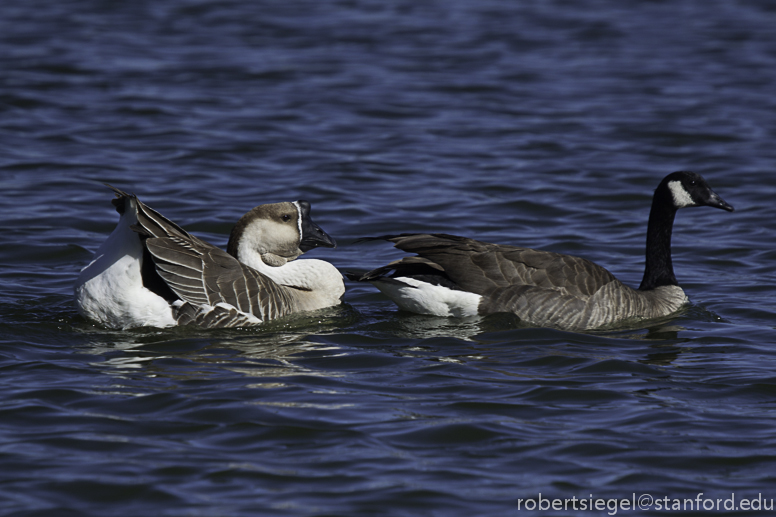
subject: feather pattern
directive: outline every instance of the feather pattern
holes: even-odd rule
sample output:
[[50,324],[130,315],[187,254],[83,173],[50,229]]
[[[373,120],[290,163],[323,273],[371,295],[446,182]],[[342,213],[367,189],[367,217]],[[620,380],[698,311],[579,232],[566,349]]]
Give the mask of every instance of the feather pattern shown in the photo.
[[521,247],[488,243],[448,234],[400,234],[366,239],[381,239],[393,242],[396,248],[417,255],[396,261],[362,275],[347,275],[353,280],[371,282],[403,308],[426,314],[445,316],[472,311],[456,303],[464,297],[449,294],[461,291],[478,296],[477,313],[482,315],[500,312],[512,312],[522,320],[533,325],[571,329],[595,329],[634,319],[648,319],[665,316],[677,311],[688,301],[684,291],[677,284],[671,263],[670,242],[676,209],[691,206],[710,206],[728,211],[734,210],[714,192],[700,175],[687,171],[679,171],[666,176],[655,191],[648,227],[645,274],[639,290],[626,286],[604,268],[584,258]]
[[[462,237],[443,234],[403,234],[383,237],[399,249],[416,255],[440,269],[458,288],[481,296],[478,312],[482,314],[509,312],[516,314],[521,320],[538,325],[565,328],[599,328],[630,317],[652,318],[676,311],[687,301],[680,288],[662,290],[670,296],[659,304],[645,303],[643,294],[623,284],[604,268],[584,258],[514,246],[486,243]],[[418,265],[417,257],[409,257],[389,266],[384,266],[380,274],[384,275],[393,269],[395,280],[412,273],[405,267]]]
[[219,305],[214,307],[197,305],[186,302],[176,307],[176,315],[179,326],[192,325],[207,328],[235,328],[253,326],[262,322],[251,315],[239,311],[233,307]]
[[[182,228],[142,202],[135,196],[109,186],[118,195],[114,203],[122,217],[121,226],[125,217],[138,242],[142,244],[142,259],[134,259],[143,273],[143,282],[152,292],[145,296],[160,296],[170,300],[169,307],[173,324],[212,327],[250,326],[305,310],[313,310],[338,303],[344,291],[341,275],[328,262],[304,260],[288,264],[320,263],[324,274],[332,276],[323,284],[333,292],[321,294],[308,286],[296,286],[293,273],[286,273],[287,278],[280,281],[242,262],[228,253],[190,234]],[[334,245],[332,240],[318,227],[309,220],[309,203],[299,202],[305,210],[304,214],[294,203],[278,204],[285,210],[291,209],[307,217],[305,221],[290,221],[291,232],[276,240],[284,253],[291,248],[292,260],[303,253],[298,248],[305,237],[298,232],[308,227],[316,233],[308,247],[319,245]],[[245,229],[257,217],[257,209],[275,205],[263,205],[246,214],[240,222],[240,237],[250,235]],[[95,303],[79,293],[79,308]],[[230,249],[239,249],[239,243],[230,241]],[[95,291],[86,290],[79,284],[76,293]],[[281,271],[288,270],[287,266],[270,269]],[[309,274],[299,282],[310,282]],[[121,294],[111,293],[116,300]],[[264,264],[258,263],[259,267],[270,268]],[[130,305],[125,301],[117,300],[124,305]],[[266,249],[266,253],[273,253],[273,249]],[[121,319],[115,316],[110,322]],[[304,271],[316,269],[310,266]],[[90,275],[99,279],[99,274]]]

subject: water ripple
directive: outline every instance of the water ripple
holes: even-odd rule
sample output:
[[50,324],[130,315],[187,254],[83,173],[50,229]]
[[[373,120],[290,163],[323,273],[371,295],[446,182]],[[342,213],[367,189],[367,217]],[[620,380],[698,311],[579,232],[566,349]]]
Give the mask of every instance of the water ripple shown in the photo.
[[[775,392],[773,223],[776,60],[775,11],[768,3],[683,0],[672,2],[509,3],[495,1],[197,2],[186,0],[113,4],[91,0],[54,3],[13,2],[0,8],[0,150],[0,279],[0,373],[0,514],[19,515],[346,515],[512,515],[519,500],[538,497],[629,497],[634,492],[673,497],[771,497]],[[338,249],[310,252],[344,270],[371,268],[402,255],[385,242],[355,243],[360,237],[400,232],[445,232],[575,254],[598,262],[631,286],[641,281],[649,198],[661,177],[680,168],[700,171],[737,212],[692,209],[678,213],[673,238],[675,273],[694,303],[680,314],[640,327],[582,334],[525,327],[507,314],[471,321],[403,314],[371,287],[349,284],[344,306],[250,330],[146,329],[113,332],[80,318],[72,304],[72,282],[117,221],[105,181],[138,194],[142,200],[213,244],[224,245],[235,220],[259,203],[304,199],[311,201],[315,220],[340,242]]]

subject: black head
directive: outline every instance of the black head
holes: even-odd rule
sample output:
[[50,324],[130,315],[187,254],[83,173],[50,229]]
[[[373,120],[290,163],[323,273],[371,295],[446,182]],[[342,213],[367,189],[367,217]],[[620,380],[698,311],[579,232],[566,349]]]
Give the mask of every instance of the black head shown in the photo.
[[299,207],[300,219],[301,241],[299,247],[304,253],[312,249],[318,247],[328,247],[332,248],[336,247],[336,241],[325,232],[316,224],[311,220],[310,213],[311,208],[310,203],[304,200],[298,200],[295,204]]
[[661,194],[665,201],[673,205],[676,209],[680,208],[698,206],[708,206],[722,209],[731,212],[735,209],[713,191],[704,178],[699,174],[689,171],[679,171],[670,174],[663,179],[656,191],[656,195]]

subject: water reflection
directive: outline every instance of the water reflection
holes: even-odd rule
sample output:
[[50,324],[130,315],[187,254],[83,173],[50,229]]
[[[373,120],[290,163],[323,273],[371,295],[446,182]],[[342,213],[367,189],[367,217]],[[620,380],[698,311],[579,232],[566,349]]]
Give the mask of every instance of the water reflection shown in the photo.
[[204,330],[196,328],[136,329],[125,331],[113,331],[85,325],[79,329],[90,338],[82,350],[104,359],[90,364],[109,374],[135,378],[139,375],[151,378],[199,379],[223,376],[228,372],[257,377],[281,377],[293,375],[339,376],[336,372],[318,370],[300,365],[296,360],[312,356],[346,355],[339,346],[311,341],[311,335],[324,335],[344,327],[353,316],[353,310],[346,305],[271,324],[261,328],[213,330]]
[[[348,369],[340,366],[337,357],[360,361],[359,354],[374,351],[375,345],[391,356],[441,363],[468,364],[474,368],[530,377],[525,371],[515,372],[513,367],[537,361],[552,362],[561,356],[581,363],[555,364],[556,374],[564,375],[586,364],[622,358],[622,349],[632,354],[634,349],[622,347],[624,343],[638,341],[649,343],[646,355],[628,360],[655,366],[670,366],[684,350],[678,345],[691,339],[680,338],[680,333],[689,329],[676,323],[676,317],[653,321],[650,327],[590,332],[571,332],[553,329],[526,327],[512,314],[497,314],[483,318],[457,319],[432,317],[394,311],[374,312],[365,317],[347,304],[337,308],[297,318],[292,321],[275,322],[260,329],[201,330],[184,328],[113,331],[84,327],[80,330],[91,338],[86,351],[103,359],[91,364],[111,375],[126,378],[193,380],[221,378],[234,374],[264,379],[249,386],[267,389],[287,386],[283,379],[293,376],[346,377]],[[316,366],[316,360],[336,358],[324,367]],[[379,361],[388,356],[378,352]]]
[[659,345],[652,345],[653,350],[659,350],[648,353],[645,359],[638,360],[639,363],[659,366],[670,366],[678,359],[682,351],[682,349],[672,344],[666,344],[662,345],[658,344]]
[[417,339],[448,338],[474,342],[476,336],[485,331],[482,319],[477,317],[459,319],[420,315],[403,312],[390,315],[387,320],[374,325],[374,330],[388,331],[393,336],[403,339]]
[[[158,343],[144,344],[128,341],[93,352],[106,359],[92,364],[108,374],[135,379],[139,376],[151,378],[167,378],[179,380],[199,380],[229,376],[229,372],[254,377],[277,378],[297,375],[337,377],[341,375],[336,372],[311,368],[298,364],[298,360],[312,355],[317,356],[346,355],[339,347],[310,341],[307,333],[274,333],[264,336],[239,336],[215,339],[196,338],[179,340],[168,340]],[[256,386],[269,387],[283,385],[278,381]]]

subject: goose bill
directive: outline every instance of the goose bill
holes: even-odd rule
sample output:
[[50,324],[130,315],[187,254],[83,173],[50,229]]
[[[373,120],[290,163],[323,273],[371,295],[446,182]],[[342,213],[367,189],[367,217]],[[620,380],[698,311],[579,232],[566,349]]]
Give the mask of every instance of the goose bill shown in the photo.
[[729,212],[734,212],[734,207],[722,199],[719,195],[712,191],[710,191],[710,195],[706,202],[707,205],[713,207],[722,209]]
[[323,247],[336,248],[336,241],[323,230],[308,217],[302,222],[302,237],[299,247],[303,253],[317,247]]

